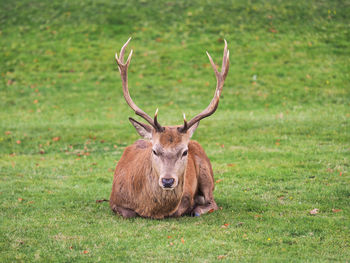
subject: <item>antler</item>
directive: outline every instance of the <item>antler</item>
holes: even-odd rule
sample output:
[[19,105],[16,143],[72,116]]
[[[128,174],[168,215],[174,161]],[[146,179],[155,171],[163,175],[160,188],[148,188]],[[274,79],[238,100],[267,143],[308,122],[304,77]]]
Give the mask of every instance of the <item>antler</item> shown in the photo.
[[217,81],[216,89],[214,95],[214,96],[207,108],[199,114],[197,115],[188,122],[187,122],[184,114],[184,124],[183,126],[178,128],[179,131],[184,133],[191,127],[202,119],[211,115],[215,112],[218,106],[219,102],[219,100],[226,77],[228,73],[229,67],[229,51],[227,48],[227,43],[225,39],[225,46],[224,50],[223,57],[221,72],[218,72],[217,68],[211,57],[208,52],[206,52],[209,58],[212,67],[215,73],[215,74]]
[[150,124],[154,127],[157,132],[161,132],[165,129],[158,123],[157,118],[158,109],[157,109],[155,114],[154,119],[153,119],[136,105],[131,98],[129,93],[127,75],[128,67],[130,63],[133,51],[134,50],[131,50],[126,62],[125,64],[124,62],[124,58],[125,50],[127,46],[131,39],[131,37],[130,37],[121,49],[119,59],[117,53],[115,54],[115,58],[118,65],[119,71],[121,75],[122,80],[122,84],[124,97],[127,103],[135,112],[138,115],[144,119]]

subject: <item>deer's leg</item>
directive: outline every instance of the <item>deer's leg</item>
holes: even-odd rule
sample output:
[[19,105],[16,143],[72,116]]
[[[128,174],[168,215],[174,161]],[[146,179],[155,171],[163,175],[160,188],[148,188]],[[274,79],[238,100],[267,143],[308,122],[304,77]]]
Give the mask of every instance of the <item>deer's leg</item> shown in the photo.
[[206,213],[211,212],[212,212],[218,209],[218,207],[215,201],[214,200],[210,203],[205,205],[200,205],[195,207],[192,212],[191,215],[194,216],[199,216]]
[[205,203],[205,199],[203,195],[197,194],[195,197],[195,205],[204,205]]
[[138,214],[134,211],[130,209],[117,206],[114,206],[112,209],[114,212],[119,214],[120,215],[124,218],[130,218],[138,216],[136,215]]
[[214,187],[213,172],[210,163],[204,163],[206,164],[202,164],[199,168],[198,185],[198,189],[197,194],[195,197],[195,206],[192,212],[192,215],[197,216],[201,216],[199,215],[204,214],[212,210],[213,211],[218,209],[218,207],[214,199],[213,194]]
[[193,198],[191,195],[192,194],[185,193],[187,194],[184,194],[181,200],[181,202],[177,210],[172,216],[177,217],[179,217],[186,214],[189,214],[193,208],[194,203]]

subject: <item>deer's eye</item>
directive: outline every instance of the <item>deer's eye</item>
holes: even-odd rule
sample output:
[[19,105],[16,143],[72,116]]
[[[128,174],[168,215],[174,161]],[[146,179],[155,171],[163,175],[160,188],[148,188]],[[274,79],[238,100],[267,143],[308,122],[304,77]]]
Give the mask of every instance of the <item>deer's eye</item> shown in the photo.
[[188,152],[188,150],[185,150],[182,155],[183,157],[186,156],[187,156]]
[[154,150],[152,150],[154,155],[158,156],[158,153]]

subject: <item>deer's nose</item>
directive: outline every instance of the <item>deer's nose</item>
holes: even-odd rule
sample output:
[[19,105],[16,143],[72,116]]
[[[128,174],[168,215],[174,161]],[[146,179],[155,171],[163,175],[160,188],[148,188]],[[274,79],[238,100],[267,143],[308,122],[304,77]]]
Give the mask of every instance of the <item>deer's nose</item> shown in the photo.
[[172,184],[173,186],[175,180],[172,178],[162,178],[162,183],[164,188],[168,188],[172,187]]

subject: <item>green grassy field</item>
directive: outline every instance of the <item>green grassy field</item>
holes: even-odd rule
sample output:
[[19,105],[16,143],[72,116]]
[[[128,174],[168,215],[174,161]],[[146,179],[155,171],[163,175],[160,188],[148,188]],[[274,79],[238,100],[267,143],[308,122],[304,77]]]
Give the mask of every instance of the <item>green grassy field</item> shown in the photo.
[[[350,177],[349,173],[350,129],[350,3],[346,1],[147,1],[1,1],[0,18],[0,244],[0,261],[85,262],[157,261],[162,262],[211,262],[216,261],[239,262],[313,262],[332,261],[347,262],[350,258]],[[215,199],[222,210],[197,218],[186,217],[159,221],[138,218],[126,220],[112,214],[107,203],[95,203],[97,199],[109,198],[112,182],[113,171],[125,147],[139,138],[128,119],[133,113],[124,101],[119,73],[113,56],[130,36],[134,37],[130,45],[134,53],[129,73],[130,92],[136,103],[151,115],[159,107],[159,121],[164,125],[181,124],[183,111],[189,119],[207,106],[215,89],[215,78],[205,53],[207,49],[217,63],[221,61],[224,37],[228,41],[231,65],[218,110],[213,116],[202,121],[194,137],[205,149],[212,162],[216,182]],[[309,214],[312,209],[319,209],[316,215]]]

